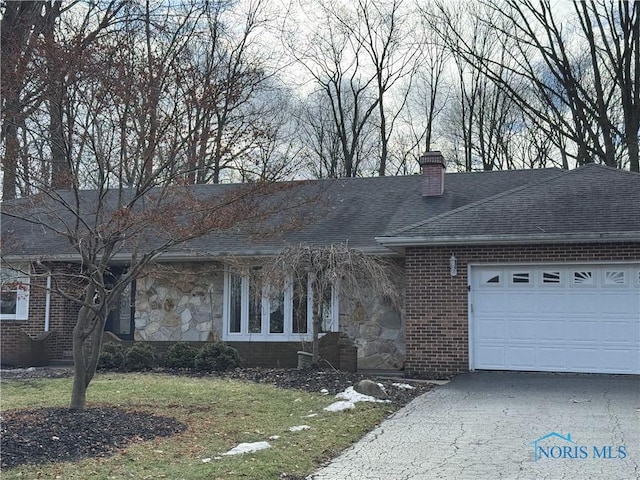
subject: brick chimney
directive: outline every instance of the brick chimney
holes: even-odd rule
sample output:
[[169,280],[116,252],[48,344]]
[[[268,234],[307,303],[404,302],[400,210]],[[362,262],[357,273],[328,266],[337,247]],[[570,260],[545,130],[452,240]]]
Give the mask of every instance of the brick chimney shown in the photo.
[[444,191],[444,183],[445,163],[443,155],[440,151],[430,151],[432,152],[427,152],[420,156],[418,161],[421,167],[423,180],[422,195],[425,196],[441,196]]

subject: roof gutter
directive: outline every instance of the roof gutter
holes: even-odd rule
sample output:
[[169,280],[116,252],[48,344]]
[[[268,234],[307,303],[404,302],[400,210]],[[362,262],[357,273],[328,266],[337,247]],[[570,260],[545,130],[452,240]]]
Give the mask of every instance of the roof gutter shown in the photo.
[[527,244],[536,243],[540,244],[561,243],[616,243],[640,241],[640,231],[636,232],[615,232],[582,234],[584,233],[566,234],[543,234],[521,235],[493,235],[441,236],[391,237],[375,237],[376,241],[382,245],[389,248],[416,246],[473,245],[502,244]]
[[[210,259],[212,260],[233,257],[272,257],[278,254],[280,250],[264,250],[257,249],[253,250],[210,252],[189,251],[183,252],[168,252],[160,255],[153,260],[155,261],[168,262],[183,262]],[[29,261],[82,263],[82,255],[76,254],[42,255],[34,254],[18,254],[2,256],[2,260],[9,262]],[[357,249],[368,255],[376,255],[395,256],[394,252],[383,246],[371,246]],[[131,254],[126,254],[122,253],[113,256],[111,260],[113,264],[118,264],[127,265],[131,260]]]

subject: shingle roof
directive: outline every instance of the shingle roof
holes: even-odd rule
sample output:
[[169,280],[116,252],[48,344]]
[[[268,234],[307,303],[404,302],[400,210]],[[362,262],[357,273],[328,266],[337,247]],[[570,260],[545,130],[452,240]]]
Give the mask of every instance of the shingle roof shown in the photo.
[[[287,230],[279,234],[261,235],[264,225],[258,224],[252,226],[255,235],[249,235],[245,229],[211,233],[176,247],[169,253],[176,256],[215,255],[239,255],[269,253],[279,250],[286,244],[326,244],[347,242],[353,247],[374,251],[385,251],[375,237],[386,239],[458,234],[462,235],[510,233],[527,235],[536,231],[594,232],[600,229],[638,231],[638,175],[601,167],[586,167],[569,173],[555,169],[445,174],[445,193],[440,197],[421,197],[421,176],[355,178],[292,182],[289,196],[303,202],[297,210],[306,220],[297,228]],[[63,256],[76,254],[66,239],[44,228],[4,215],[4,209],[21,201],[3,204],[3,256]],[[189,187],[197,196],[217,195],[238,187],[233,185],[200,185]],[[95,202],[95,192],[84,191],[81,206],[88,211]],[[608,213],[610,208],[616,208],[615,216]],[[5,241],[9,236],[20,241]],[[631,201],[635,191],[636,201]]]
[[530,183],[431,217],[415,224],[397,230],[379,239],[382,243],[407,244],[470,242],[479,243],[495,240],[541,240],[545,238],[564,239],[629,239],[640,240],[640,174],[593,164],[575,170],[563,172],[554,177]]

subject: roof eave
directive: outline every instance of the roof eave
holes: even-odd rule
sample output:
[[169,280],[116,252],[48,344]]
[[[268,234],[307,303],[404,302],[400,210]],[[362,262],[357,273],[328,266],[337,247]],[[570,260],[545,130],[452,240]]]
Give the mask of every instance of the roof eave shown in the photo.
[[[274,249],[250,249],[245,250],[212,252],[200,251],[170,252],[163,253],[154,260],[160,262],[184,262],[207,259],[214,260],[220,260],[231,257],[272,257],[278,254],[280,250]],[[55,255],[33,254],[9,254],[2,257],[4,262],[36,261],[45,262],[61,262],[78,263],[82,261],[80,254],[61,254]],[[396,256],[397,252],[384,246],[373,246],[359,248],[364,254],[375,255]],[[111,264],[128,264],[131,260],[131,254],[120,254],[112,256]]]
[[633,232],[587,233],[564,233],[521,235],[456,235],[450,236],[376,237],[376,241],[387,248],[395,249],[399,247],[422,246],[465,245],[510,244],[533,244],[568,243],[612,243],[640,241],[640,231]]

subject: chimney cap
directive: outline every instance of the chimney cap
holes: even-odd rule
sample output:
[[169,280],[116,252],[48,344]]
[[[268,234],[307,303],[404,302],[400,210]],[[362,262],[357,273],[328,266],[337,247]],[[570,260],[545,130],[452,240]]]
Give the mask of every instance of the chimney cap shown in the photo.
[[419,157],[418,161],[421,166],[429,164],[440,164],[445,167],[445,162],[444,157],[440,151],[430,151],[424,153]]

